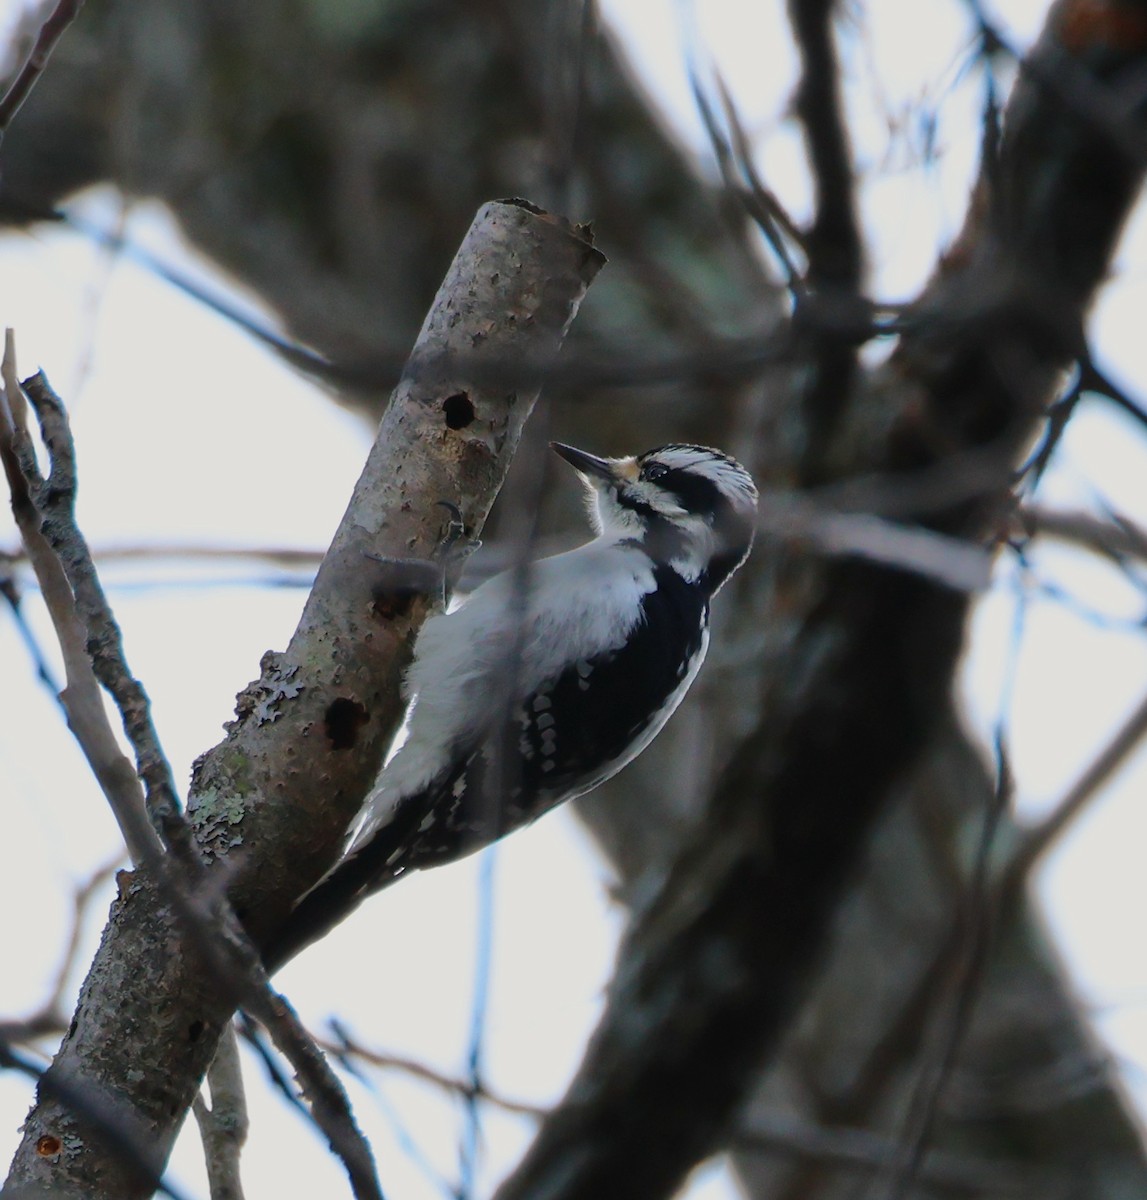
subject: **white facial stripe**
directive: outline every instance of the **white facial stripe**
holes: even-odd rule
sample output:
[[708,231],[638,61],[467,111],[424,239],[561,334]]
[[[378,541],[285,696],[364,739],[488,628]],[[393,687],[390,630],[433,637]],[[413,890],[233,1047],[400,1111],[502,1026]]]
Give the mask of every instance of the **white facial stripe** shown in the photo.
[[709,448],[674,444],[645,453],[640,460],[643,465],[658,463],[674,471],[682,470],[711,481],[733,504],[739,507],[743,504],[755,505],[757,498],[757,489],[745,470],[734,460],[721,452]]

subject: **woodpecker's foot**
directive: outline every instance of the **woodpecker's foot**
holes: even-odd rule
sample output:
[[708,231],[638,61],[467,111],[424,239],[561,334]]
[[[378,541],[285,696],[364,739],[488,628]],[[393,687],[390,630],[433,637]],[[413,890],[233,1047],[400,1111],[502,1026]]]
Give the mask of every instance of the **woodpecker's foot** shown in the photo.
[[440,601],[443,609],[447,606],[449,588],[460,578],[467,560],[482,544],[480,540],[472,537],[467,533],[465,523],[458,507],[450,501],[438,501],[437,505],[445,509],[449,515],[449,519],[434,553],[434,557],[440,568]]
[[469,537],[460,510],[451,502],[439,500],[438,505],[448,510],[449,518],[430,559],[394,557],[365,552],[365,557],[384,565],[387,584],[389,588],[426,595],[445,608],[448,588],[456,582],[467,560],[481,545],[480,540]]
[[471,538],[467,533],[465,523],[457,506],[450,501],[438,501],[436,505],[447,510],[449,519],[434,553],[435,559],[441,561],[447,570],[455,566],[460,567],[482,544],[479,539]]

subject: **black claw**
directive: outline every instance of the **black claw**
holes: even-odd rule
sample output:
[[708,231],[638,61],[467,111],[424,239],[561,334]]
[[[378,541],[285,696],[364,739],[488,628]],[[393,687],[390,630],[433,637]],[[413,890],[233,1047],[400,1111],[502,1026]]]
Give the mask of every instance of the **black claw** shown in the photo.
[[452,560],[467,558],[480,547],[481,541],[469,537],[460,509],[453,502],[439,499],[435,504],[447,510],[450,520],[446,530],[435,551],[435,558],[448,562]]

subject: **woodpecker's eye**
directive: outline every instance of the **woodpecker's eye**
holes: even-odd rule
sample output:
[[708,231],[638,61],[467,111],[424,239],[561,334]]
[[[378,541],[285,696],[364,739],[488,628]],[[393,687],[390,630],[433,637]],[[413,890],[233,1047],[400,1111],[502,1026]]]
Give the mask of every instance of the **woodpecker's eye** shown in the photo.
[[642,476],[649,481],[657,481],[668,473],[669,469],[664,463],[653,462],[644,466],[642,470]]

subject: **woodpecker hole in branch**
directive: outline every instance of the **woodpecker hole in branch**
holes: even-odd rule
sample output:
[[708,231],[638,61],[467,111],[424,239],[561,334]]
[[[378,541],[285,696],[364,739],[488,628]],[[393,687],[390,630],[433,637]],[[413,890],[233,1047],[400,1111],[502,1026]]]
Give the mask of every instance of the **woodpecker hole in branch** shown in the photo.
[[466,428],[475,418],[475,411],[473,403],[467,393],[460,392],[446,398],[442,405],[447,427],[455,431]]
[[410,611],[415,599],[424,594],[417,589],[406,587],[390,587],[380,586],[372,589],[372,608],[374,615],[383,620],[393,620],[407,615]]
[[345,698],[338,698],[329,705],[325,713],[324,722],[326,734],[334,750],[343,750],[352,748],[356,742],[359,728],[368,722],[369,716],[365,707],[357,701]]

